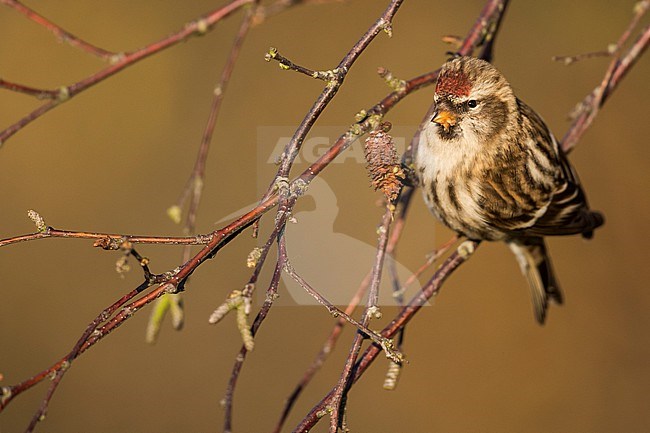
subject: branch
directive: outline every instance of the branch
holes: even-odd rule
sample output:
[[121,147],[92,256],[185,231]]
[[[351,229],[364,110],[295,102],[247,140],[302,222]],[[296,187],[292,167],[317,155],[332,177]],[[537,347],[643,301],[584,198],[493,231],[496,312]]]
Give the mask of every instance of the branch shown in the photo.
[[[24,127],[61,103],[70,99],[82,92],[139,61],[166,49],[195,35],[203,35],[212,29],[216,23],[227,17],[240,8],[255,1],[253,0],[232,0],[230,3],[213,11],[202,17],[186,24],[183,29],[173,34],[133,52],[120,54],[118,59],[113,64],[90,76],[69,86],[62,87],[58,94],[66,96],[47,102],[4,130],[0,132],[0,147],[11,137]],[[11,0],[1,0],[5,2],[16,3]]]
[[[202,137],[193,169],[180,196],[175,205],[169,208],[167,212],[171,219],[177,223],[181,222],[182,207],[189,196],[190,200],[183,228],[184,234],[194,234],[196,229],[196,220],[204,186],[205,170],[211,142],[227,87],[238,59],[245,39],[248,34],[259,0],[254,0],[254,5],[246,11],[232,45],[218,83],[214,89],[214,93],[207,122]],[[168,311],[172,311],[172,325],[177,331],[183,327],[184,317],[181,294],[172,296],[167,296],[158,300],[152,310],[146,331],[146,341],[152,344],[156,341],[163,319]],[[186,262],[191,257],[191,245],[186,245],[183,252],[182,261]]]
[[12,237],[0,240],[0,247],[6,246],[22,242],[51,238],[87,239],[91,239],[95,240],[94,246],[109,250],[118,250],[123,243],[128,242],[135,244],[156,244],[179,245],[207,245],[210,241],[213,234],[181,237],[142,236],[123,234],[115,234],[91,232],[61,230],[48,226],[43,226],[38,232],[29,234]]
[[275,2],[259,8],[254,18],[254,25],[258,25],[260,24],[270,17],[285,11],[289,8],[294,6],[306,4],[317,4],[334,3],[338,2],[341,3],[347,0],[276,0]]
[[278,180],[287,179],[294,161],[298,154],[305,138],[318,118],[337,93],[352,65],[380,32],[385,30],[390,36],[391,32],[391,21],[404,0],[391,0],[390,4],[382,14],[343,58],[332,72],[336,71],[333,78],[328,82],[325,88],[321,93],[312,107],[304,118],[283,152],[281,163],[275,178],[269,191],[277,184]]
[[[331,313],[335,317],[340,317],[352,325],[356,327],[358,331],[372,340],[386,351],[386,356],[397,362],[401,362],[402,355],[392,349],[392,342],[388,341],[375,332],[369,329],[366,323],[360,322],[348,315],[343,311],[338,308],[325,298],[297,273],[286,257],[284,265],[284,271],[290,276],[309,294],[313,297]],[[283,256],[288,257],[286,249],[286,243],[280,238],[280,252]]]
[[[387,338],[391,338],[412,319],[415,314],[431,297],[437,294],[446,278],[459,266],[468,259],[474,249],[478,246],[478,242],[467,240],[464,249],[460,248],[445,261],[425,286],[419,294],[415,296],[390,324],[381,331],[381,335]],[[315,406],[293,431],[297,433],[308,432],[320,419],[332,402],[336,391],[333,390]],[[356,382],[363,374],[381,351],[376,345],[372,345],[365,351],[360,360],[356,363],[352,383]]]
[[41,89],[35,88],[20,84],[7,81],[3,79],[0,79],[0,88],[4,88],[8,90],[33,96],[39,99],[57,99],[60,95],[60,91],[56,90],[51,90]]
[[[287,398],[281,417],[272,433],[279,433],[283,427],[293,406],[304,389],[319,370],[333,350],[344,327],[347,322],[341,317],[334,326],[318,354],[307,369],[289,397]],[[410,199],[413,189],[409,188],[400,196],[401,204],[398,202],[398,215],[393,225],[393,229],[388,240],[386,251],[389,254],[393,254],[401,236],[404,225]],[[371,269],[366,275],[345,309],[346,314],[351,315],[362,299],[371,283],[373,272]]]
[[116,54],[93,45],[75,36],[23,4],[16,0],[0,0],[1,3],[15,10],[50,31],[60,40],[69,44],[74,47],[81,49],[104,60],[110,61],[115,59]]
[[187,233],[194,233],[198,207],[200,202],[204,181],[206,164],[212,138],[225,94],[245,39],[251,26],[252,19],[255,13],[255,7],[247,10],[239,29],[235,37],[225,65],[218,83],[214,89],[214,96],[211,105],[207,123],[203,133],[194,167],[189,179],[175,206],[182,208],[187,197],[191,194],[191,199],[184,228]]
[[[241,347],[239,354],[237,355],[227,387],[225,396],[223,400],[223,405],[225,410],[224,425],[224,433],[232,433],[232,418],[233,400],[236,384],[248,351],[245,344]],[[277,261],[271,282],[267,290],[265,301],[259,311],[251,327],[251,333],[254,337],[267,316],[277,296],[277,292],[283,265],[286,256],[280,255]],[[275,239],[274,234],[271,238]]]
[[578,106],[574,116],[574,121],[562,140],[562,149],[567,153],[571,151],[594,120],[600,109],[616,87],[644,52],[650,41],[650,25],[645,27],[637,39],[626,53],[622,55],[623,47],[633,32],[642,17],[650,8],[650,0],[644,0],[636,4],[633,19],[612,49],[613,58],[604,77],[598,87],[588,95],[584,99]]
[[[389,232],[390,226],[393,220],[393,213],[390,207],[387,205],[379,230],[379,237],[376,255],[371,274],[371,280],[368,297],[367,304],[362,316],[361,323],[363,326],[368,327],[372,318],[380,318],[381,316],[377,305],[379,296],[379,287],[381,279],[385,255],[389,237]],[[345,403],[347,392],[351,383],[351,379],[354,373],[353,369],[361,348],[364,339],[364,335],[357,331],[347,358],[342,372],[338,382],[334,389],[334,393],[329,406],[330,416],[330,433],[337,433],[340,427],[343,427],[343,416],[345,409]],[[390,359],[397,364],[401,364],[401,357],[398,359]]]

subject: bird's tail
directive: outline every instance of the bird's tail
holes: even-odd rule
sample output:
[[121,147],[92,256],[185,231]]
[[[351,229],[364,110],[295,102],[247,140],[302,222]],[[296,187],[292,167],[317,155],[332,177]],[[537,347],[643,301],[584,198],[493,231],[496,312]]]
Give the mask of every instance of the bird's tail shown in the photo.
[[535,317],[540,324],[544,323],[549,300],[552,300],[558,304],[563,304],[563,298],[561,290],[554,273],[550,259],[547,254],[545,243],[543,237],[533,237],[509,242],[509,246],[516,256],[522,272],[528,281],[531,291]]
[[605,221],[603,214],[597,211],[589,211],[586,216],[587,221],[586,226],[587,228],[583,231],[582,236],[586,239],[591,239],[593,236],[593,230],[603,225]]

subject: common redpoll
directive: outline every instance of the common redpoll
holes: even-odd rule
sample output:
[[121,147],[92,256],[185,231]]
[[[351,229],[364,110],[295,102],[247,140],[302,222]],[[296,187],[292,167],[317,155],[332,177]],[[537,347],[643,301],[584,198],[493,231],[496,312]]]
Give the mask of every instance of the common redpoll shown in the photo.
[[500,72],[487,62],[472,57],[458,57],[442,65],[434,93],[435,113],[423,132],[415,162],[417,174],[427,205],[440,221],[461,235],[473,240],[506,241],[515,254],[531,288],[535,317],[540,324],[544,322],[549,299],[561,305],[563,297],[546,250],[543,236],[580,234],[589,239],[594,229],[605,222],[600,213],[590,211],[576,173],[543,120],[529,107],[515,96],[510,85]]

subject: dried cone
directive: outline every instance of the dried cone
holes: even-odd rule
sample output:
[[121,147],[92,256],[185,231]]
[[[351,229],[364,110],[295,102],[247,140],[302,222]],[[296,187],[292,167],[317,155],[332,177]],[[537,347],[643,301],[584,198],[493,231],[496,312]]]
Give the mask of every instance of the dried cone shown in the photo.
[[402,186],[402,180],[406,177],[398,161],[397,152],[392,138],[386,131],[390,128],[390,124],[384,123],[380,128],[369,133],[368,137],[365,141],[365,156],[372,185],[375,190],[381,190],[386,198],[387,201],[392,203],[396,200]]

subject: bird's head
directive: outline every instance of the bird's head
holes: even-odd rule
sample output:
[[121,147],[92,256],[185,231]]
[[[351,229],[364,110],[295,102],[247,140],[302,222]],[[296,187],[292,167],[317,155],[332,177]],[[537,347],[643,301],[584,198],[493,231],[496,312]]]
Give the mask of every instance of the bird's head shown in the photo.
[[434,97],[436,109],[431,120],[435,125],[436,132],[440,138],[449,140],[463,137],[464,134],[471,133],[479,137],[490,137],[506,128],[511,116],[515,115],[517,108],[516,99],[509,84],[500,72],[489,63],[479,59],[470,57],[458,57],[449,61],[442,66],[437,81]]

